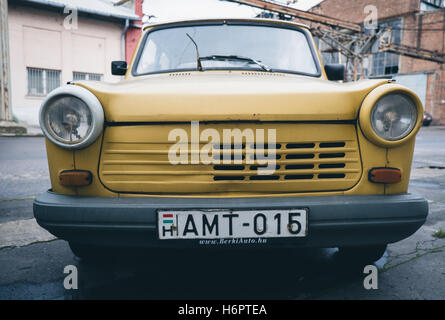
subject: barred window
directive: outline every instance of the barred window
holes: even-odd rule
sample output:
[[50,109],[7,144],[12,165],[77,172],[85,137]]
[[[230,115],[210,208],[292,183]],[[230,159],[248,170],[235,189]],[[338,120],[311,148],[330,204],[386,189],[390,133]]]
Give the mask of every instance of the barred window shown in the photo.
[[53,90],[60,86],[61,78],[60,79],[61,71],[57,70],[42,69],[36,68],[31,68],[27,67],[28,77],[28,95],[37,96],[44,96]]
[[79,72],[73,72],[73,79],[74,81],[85,80],[101,81],[103,76],[102,74],[87,73]]

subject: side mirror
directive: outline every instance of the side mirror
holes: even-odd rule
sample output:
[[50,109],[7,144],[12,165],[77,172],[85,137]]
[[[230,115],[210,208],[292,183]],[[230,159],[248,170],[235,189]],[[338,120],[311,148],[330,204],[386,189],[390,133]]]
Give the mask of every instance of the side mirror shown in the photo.
[[327,75],[329,81],[344,81],[345,79],[345,66],[341,64],[328,64],[326,65],[325,66],[325,71]]
[[112,61],[111,65],[112,71],[112,75],[124,76],[126,73],[128,68],[127,63],[126,61]]

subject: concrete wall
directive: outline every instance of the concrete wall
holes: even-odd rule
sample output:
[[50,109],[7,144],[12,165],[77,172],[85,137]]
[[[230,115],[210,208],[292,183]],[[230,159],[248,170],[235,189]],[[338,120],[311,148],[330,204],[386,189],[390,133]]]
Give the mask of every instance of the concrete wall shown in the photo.
[[9,4],[9,26],[10,38],[12,109],[15,116],[20,120],[32,125],[38,125],[38,110],[44,97],[28,96],[27,67],[61,70],[61,85],[73,79],[73,71],[80,72],[102,74],[104,81],[116,81],[120,79],[111,75],[110,65],[112,60],[121,60],[121,35],[123,28],[123,24],[87,18],[79,16],[77,29],[66,30],[63,23],[66,16],[56,12]]
[[398,83],[409,88],[415,92],[416,92],[419,97],[425,106],[426,100],[426,95],[428,79],[428,73],[414,73],[412,74],[400,74],[395,77],[394,78]]

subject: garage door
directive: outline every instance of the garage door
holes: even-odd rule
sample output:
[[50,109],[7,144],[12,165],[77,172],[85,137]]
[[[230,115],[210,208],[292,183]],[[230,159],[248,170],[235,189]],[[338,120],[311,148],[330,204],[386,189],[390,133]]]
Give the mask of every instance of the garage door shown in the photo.
[[400,75],[396,76],[395,79],[398,83],[407,87],[417,93],[417,94],[420,98],[424,106],[425,106],[426,97],[427,83],[427,74],[422,73],[424,74],[418,74]]

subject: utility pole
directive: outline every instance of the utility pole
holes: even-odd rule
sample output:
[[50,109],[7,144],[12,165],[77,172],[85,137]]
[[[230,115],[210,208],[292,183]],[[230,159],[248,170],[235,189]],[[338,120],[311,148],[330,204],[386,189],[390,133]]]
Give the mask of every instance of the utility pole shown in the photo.
[[8,15],[8,1],[0,0],[0,134],[21,134],[26,133],[26,128],[18,124],[13,122],[13,119],[11,105],[11,81],[9,47]]

